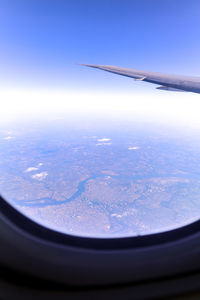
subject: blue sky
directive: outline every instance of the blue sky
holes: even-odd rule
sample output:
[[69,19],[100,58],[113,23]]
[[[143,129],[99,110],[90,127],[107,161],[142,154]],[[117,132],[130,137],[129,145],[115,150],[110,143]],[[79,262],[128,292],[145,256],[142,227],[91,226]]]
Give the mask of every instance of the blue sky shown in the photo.
[[71,0],[66,1],[38,0],[7,0],[0,3],[0,86],[12,88],[16,87],[25,88],[50,88],[70,90],[117,91],[140,92],[146,90],[151,92],[152,86],[144,84],[137,84],[129,79],[98,71],[80,67],[75,63],[108,64],[153,71],[158,71],[179,74],[200,75],[200,0],[165,0]]
[[105,72],[80,66],[76,63],[117,65],[124,67],[175,74],[180,74],[200,76],[200,0],[194,0],[66,0],[0,0],[0,121],[6,121],[16,117],[45,114],[67,113],[72,112],[76,114],[81,113],[112,115],[118,114],[120,116],[129,114],[132,119],[137,115],[143,115],[169,121],[180,119],[200,124],[199,117],[200,104],[199,95],[190,93],[175,93],[156,90],[153,85]]

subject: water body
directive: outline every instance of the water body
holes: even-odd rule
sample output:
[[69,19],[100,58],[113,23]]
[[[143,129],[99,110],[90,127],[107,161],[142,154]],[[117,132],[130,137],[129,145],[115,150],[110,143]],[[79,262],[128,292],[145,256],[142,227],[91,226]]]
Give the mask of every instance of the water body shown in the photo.
[[[58,201],[50,198],[40,198],[40,200],[36,200],[32,199],[25,201],[17,201],[16,199],[15,204],[16,204],[20,206],[35,207],[43,207],[51,205],[58,205],[67,203],[71,202],[75,200],[85,192],[86,185],[88,181],[93,180],[99,178],[105,178],[109,176],[109,177],[124,181],[125,180],[130,181],[128,182],[133,181],[156,178],[167,178],[165,177],[174,178],[178,178],[175,176],[170,175],[172,174],[167,174],[156,176],[153,173],[145,176],[130,176],[106,174],[106,175],[102,174],[94,175],[89,177],[78,184],[77,191],[71,196],[62,201]],[[200,180],[200,174],[193,174],[192,177],[185,174],[181,174],[177,177],[179,178],[192,179]]]

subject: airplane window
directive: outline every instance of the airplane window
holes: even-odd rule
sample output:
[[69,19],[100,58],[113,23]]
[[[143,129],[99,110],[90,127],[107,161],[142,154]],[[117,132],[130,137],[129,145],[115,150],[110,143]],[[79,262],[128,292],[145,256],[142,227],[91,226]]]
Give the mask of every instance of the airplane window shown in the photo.
[[200,142],[198,130],[190,129],[173,124],[145,120],[132,115],[123,119],[113,117],[101,119],[74,117],[64,115],[57,118],[41,119],[17,122],[2,125],[0,134],[0,190],[5,199],[30,218],[46,226],[68,234],[91,237],[119,237],[143,235],[173,229],[199,219],[200,213],[200,177],[199,173],[200,163]]
[[199,34],[200,23],[199,12],[199,1],[133,1],[127,0],[75,1],[22,1],[8,0],[0,2],[0,194],[18,210],[33,220],[49,228],[72,235],[89,237],[108,238],[144,235],[175,229],[200,219],[200,85]]

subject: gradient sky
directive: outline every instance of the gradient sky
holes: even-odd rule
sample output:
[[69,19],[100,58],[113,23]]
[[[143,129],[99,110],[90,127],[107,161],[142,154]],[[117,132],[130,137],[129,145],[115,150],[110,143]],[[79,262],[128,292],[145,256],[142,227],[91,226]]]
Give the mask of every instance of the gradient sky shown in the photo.
[[142,95],[146,94],[165,97],[171,93],[156,91],[153,85],[137,82],[131,79],[79,66],[75,63],[105,64],[167,73],[200,76],[200,0],[192,0],[97,0],[0,0],[0,83],[1,91],[30,90],[36,92],[43,90],[64,91],[68,93],[110,93],[118,93],[132,95],[138,94]]

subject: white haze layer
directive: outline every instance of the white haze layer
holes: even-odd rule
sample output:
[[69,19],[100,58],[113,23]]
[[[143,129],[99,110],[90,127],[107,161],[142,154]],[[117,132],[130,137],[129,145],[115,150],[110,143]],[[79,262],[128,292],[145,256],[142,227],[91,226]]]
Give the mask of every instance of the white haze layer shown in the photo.
[[148,121],[155,120],[170,124],[174,123],[183,124],[190,127],[200,127],[200,94],[159,91],[155,90],[150,94],[146,93],[142,94],[109,93],[87,92],[82,93],[57,90],[0,90],[0,122],[12,122],[16,120],[27,119],[31,117],[42,118],[52,116],[57,117],[61,114],[65,114],[71,116],[85,115],[98,116],[107,118],[138,119],[142,118]]

